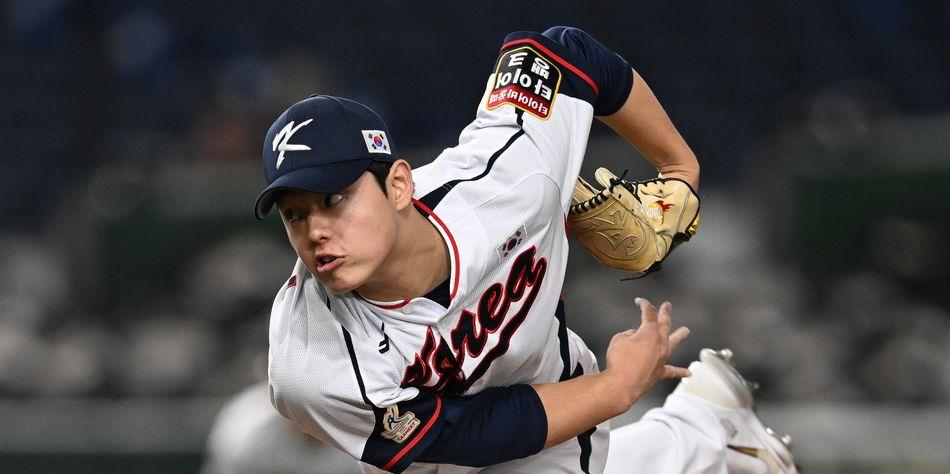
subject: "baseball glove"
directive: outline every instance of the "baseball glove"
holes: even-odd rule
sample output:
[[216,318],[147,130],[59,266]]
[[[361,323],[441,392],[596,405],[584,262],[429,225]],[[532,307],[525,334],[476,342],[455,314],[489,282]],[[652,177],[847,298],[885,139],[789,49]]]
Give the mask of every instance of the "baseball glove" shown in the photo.
[[569,225],[586,249],[605,266],[634,273],[635,277],[641,277],[660,269],[661,263],[675,246],[687,240],[696,233],[700,217],[698,196],[688,184],[682,180],[661,178],[637,182],[626,181],[603,167],[594,172],[596,179],[604,189],[598,190],[580,177],[575,185],[568,217]]

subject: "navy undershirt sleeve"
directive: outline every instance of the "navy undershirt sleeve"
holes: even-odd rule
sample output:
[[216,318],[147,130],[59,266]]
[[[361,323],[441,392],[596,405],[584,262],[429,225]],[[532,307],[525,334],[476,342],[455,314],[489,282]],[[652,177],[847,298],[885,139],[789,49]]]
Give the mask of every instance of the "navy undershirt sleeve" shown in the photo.
[[437,439],[431,443],[427,449],[415,459],[420,462],[443,463],[467,466],[481,467],[526,457],[538,453],[543,449],[547,436],[547,418],[541,401],[535,390],[529,385],[489,388],[475,395],[466,397],[448,397],[443,399],[444,421]]
[[577,28],[560,26],[547,29],[542,35],[553,40],[583,59],[588,63],[585,71],[597,84],[599,92],[593,105],[595,116],[604,116],[613,114],[621,108],[627,99],[632,88],[634,77],[631,65],[621,56],[609,49],[585,32]]

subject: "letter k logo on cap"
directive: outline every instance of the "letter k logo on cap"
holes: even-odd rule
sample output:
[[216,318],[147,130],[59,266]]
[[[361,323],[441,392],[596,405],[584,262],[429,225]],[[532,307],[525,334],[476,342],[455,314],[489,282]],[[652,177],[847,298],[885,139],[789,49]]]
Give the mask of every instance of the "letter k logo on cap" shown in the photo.
[[278,134],[274,137],[273,144],[273,151],[280,151],[277,159],[275,168],[279,169],[284,159],[284,153],[287,151],[303,151],[312,150],[309,146],[301,144],[292,144],[288,143],[293,134],[313,121],[313,119],[309,119],[296,126],[293,121],[284,126]]

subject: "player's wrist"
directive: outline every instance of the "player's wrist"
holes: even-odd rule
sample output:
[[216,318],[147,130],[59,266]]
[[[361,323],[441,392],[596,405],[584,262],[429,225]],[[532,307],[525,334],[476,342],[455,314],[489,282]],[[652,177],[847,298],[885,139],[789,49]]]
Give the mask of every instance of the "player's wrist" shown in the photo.
[[694,169],[681,168],[659,172],[659,177],[667,179],[677,179],[685,182],[690,185],[695,192],[699,187],[699,169],[698,167]]
[[606,405],[611,412],[611,417],[625,413],[639,399],[642,394],[640,391],[632,387],[627,377],[615,370],[609,368],[598,374],[596,374],[599,378],[597,392],[604,394]]

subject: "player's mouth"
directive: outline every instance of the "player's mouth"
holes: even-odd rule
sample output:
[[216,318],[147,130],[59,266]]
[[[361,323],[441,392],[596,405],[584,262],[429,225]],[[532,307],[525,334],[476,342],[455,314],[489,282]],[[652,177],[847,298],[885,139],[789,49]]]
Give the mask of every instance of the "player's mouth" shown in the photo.
[[335,256],[327,255],[317,257],[316,262],[316,269],[318,273],[327,273],[337,268],[344,263],[344,258]]

